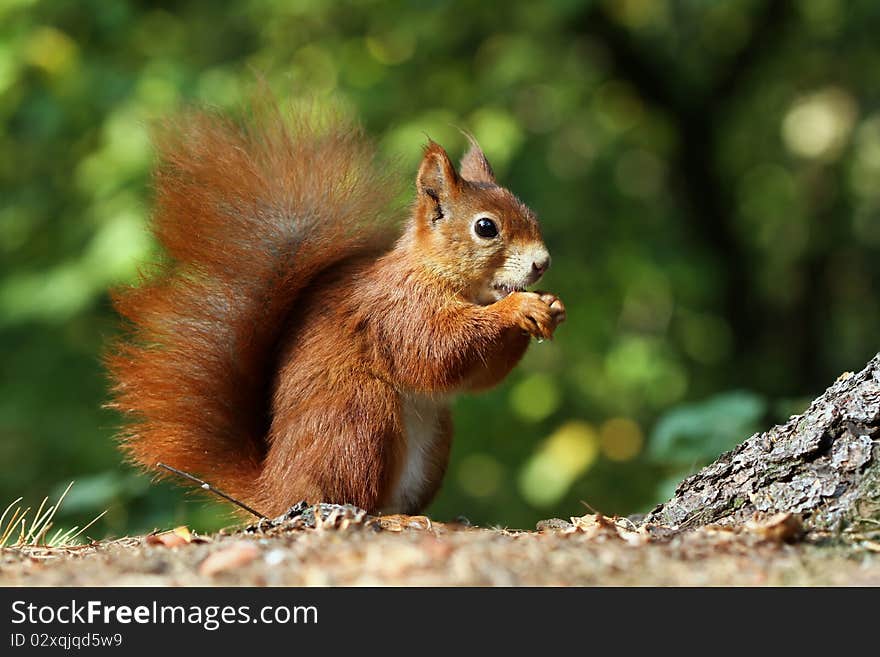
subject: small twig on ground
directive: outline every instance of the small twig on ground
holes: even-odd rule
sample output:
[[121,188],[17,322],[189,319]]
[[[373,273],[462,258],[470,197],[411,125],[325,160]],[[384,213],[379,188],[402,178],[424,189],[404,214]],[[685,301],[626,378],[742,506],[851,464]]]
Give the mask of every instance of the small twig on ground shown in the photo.
[[592,505],[587,502],[583,500],[580,500],[580,503],[594,515],[605,515],[599,511],[592,506]]

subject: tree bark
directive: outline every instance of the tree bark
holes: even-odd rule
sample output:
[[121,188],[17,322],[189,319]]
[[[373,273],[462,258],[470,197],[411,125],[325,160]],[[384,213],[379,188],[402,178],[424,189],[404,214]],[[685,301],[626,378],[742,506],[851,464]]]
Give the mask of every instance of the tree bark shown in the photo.
[[752,518],[755,513],[788,512],[802,514],[805,530],[839,531],[849,527],[877,531],[880,527],[880,356],[879,352],[861,372],[844,374],[801,415],[792,416],[787,423],[753,436],[680,484],[673,497],[647,515],[644,522],[681,528],[712,524],[740,524]]

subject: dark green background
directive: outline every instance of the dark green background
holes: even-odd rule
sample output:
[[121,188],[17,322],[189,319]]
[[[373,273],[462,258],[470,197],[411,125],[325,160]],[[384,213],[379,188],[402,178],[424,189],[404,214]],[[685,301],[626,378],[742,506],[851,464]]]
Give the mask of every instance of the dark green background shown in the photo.
[[186,521],[200,531],[226,523],[228,516],[171,486],[156,486],[121,464],[111,438],[117,418],[101,409],[107,385],[98,360],[103,342],[118,329],[105,290],[132,277],[157,253],[144,228],[150,205],[150,123],[192,102],[239,109],[263,75],[281,101],[305,95],[336,98],[358,114],[385,151],[414,171],[427,134],[458,155],[465,144],[455,125],[474,131],[503,181],[539,213],[555,263],[542,286],[559,293],[569,310],[555,342],[535,345],[510,380],[489,394],[456,402],[457,435],[450,472],[431,513],[442,520],[461,514],[483,524],[529,527],[540,517],[582,515],[582,501],[606,513],[635,513],[662,499],[679,478],[762,426],[798,411],[842,371],[859,368],[877,349],[880,236],[880,5],[872,0],[786,2],[670,0],[599,2],[355,2],[283,1],[150,3],[127,0],[5,0],[0,5],[0,507],[22,494],[30,504],[76,479],[61,523],[74,524],[109,507],[92,536],[118,535]]

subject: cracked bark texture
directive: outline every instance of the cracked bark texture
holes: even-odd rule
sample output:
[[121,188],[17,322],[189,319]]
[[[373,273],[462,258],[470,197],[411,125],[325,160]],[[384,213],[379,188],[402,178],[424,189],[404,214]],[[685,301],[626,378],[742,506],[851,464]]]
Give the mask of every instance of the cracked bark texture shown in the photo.
[[854,527],[877,530],[880,520],[880,356],[879,352],[859,374],[845,373],[801,415],[792,416],[787,423],[754,435],[701,471],[680,483],[673,497],[647,515],[645,522],[676,527],[692,527],[709,524],[738,524],[748,520],[756,513],[790,512],[802,514],[806,530],[837,530]]

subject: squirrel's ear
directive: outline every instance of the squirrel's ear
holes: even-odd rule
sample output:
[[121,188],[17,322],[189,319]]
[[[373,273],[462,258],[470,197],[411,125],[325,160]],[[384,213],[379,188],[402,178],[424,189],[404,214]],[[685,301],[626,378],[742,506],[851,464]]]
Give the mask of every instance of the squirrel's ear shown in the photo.
[[463,131],[462,132],[470,143],[470,148],[463,157],[461,161],[460,168],[461,176],[466,180],[477,183],[496,184],[494,172],[491,166],[473,135],[467,132]]
[[443,217],[445,203],[449,197],[459,185],[459,178],[445,150],[437,142],[429,141],[425,149],[423,158],[417,176],[417,187],[419,196],[428,200],[434,205],[434,221]]

